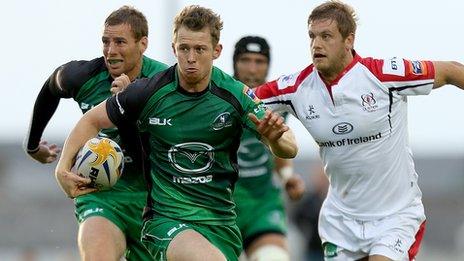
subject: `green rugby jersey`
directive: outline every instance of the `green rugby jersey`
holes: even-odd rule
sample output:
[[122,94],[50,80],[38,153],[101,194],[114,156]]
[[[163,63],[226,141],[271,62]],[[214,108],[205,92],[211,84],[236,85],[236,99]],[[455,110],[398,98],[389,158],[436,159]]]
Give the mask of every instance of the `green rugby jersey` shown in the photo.
[[[272,191],[277,196],[279,196],[281,190],[280,186],[276,186],[273,181],[273,174],[275,167],[274,157],[267,147],[257,139],[253,134],[248,131],[244,131],[241,139],[241,143],[238,152],[239,178],[235,187],[234,198],[237,203],[239,201],[244,203],[255,200],[259,201],[264,199],[260,198]],[[281,115],[287,120],[288,115],[285,113]]]
[[237,201],[243,202],[255,200],[261,200],[263,195],[266,195],[270,190],[278,192],[280,191],[273,183],[274,157],[267,147],[258,140],[256,138],[253,134],[246,130],[243,134],[238,152],[239,178],[236,184],[234,194],[234,199]]
[[253,113],[260,118],[264,116],[265,106],[254,94],[252,90],[215,67],[212,70],[210,85],[202,93],[188,93],[179,86],[176,65],[152,78],[139,80],[123,92],[109,99],[107,103],[108,116],[118,127],[137,121],[141,132],[148,134],[150,149],[150,194],[148,205],[151,214],[160,215],[175,219],[212,225],[226,224],[231,225],[235,223],[234,203],[232,199],[233,186],[238,176],[237,153],[243,128],[251,129],[257,137],[254,125],[248,117],[248,113]]
[[[58,88],[53,88],[62,98],[73,98],[79,105],[83,113],[84,113],[108,98],[112,96],[111,90],[111,84],[113,80],[106,67],[104,58],[100,57],[89,61],[72,61],[62,66],[59,71],[59,84]],[[120,179],[112,188],[112,190],[125,191],[135,191],[146,190],[146,184],[141,169],[136,167],[134,160],[134,156],[125,149],[129,146],[121,141],[118,131],[115,127],[114,129],[105,129],[98,135],[110,138],[117,142],[124,151],[125,159],[124,169]],[[141,71],[139,78],[146,78],[151,77],[160,71],[165,70],[168,66],[162,63],[144,56]],[[128,140],[126,143],[132,141]]]

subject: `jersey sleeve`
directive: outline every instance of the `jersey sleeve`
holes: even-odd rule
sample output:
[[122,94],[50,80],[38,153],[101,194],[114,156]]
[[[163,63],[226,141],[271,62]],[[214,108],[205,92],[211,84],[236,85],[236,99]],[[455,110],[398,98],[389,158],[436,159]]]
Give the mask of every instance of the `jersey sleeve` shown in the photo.
[[24,146],[27,152],[34,153],[39,149],[39,143],[43,133],[49,121],[52,117],[58,106],[61,98],[70,98],[75,97],[81,87],[95,72],[100,71],[105,67],[103,58],[101,57],[88,61],[83,60],[79,61],[71,61],[58,67],[55,70],[44,83],[36,99],[30,124],[28,133],[25,138],[24,142]]
[[284,112],[288,112],[288,108],[287,104],[291,103],[286,99],[286,98],[279,88],[279,79],[269,82],[257,87],[255,91],[257,96],[265,103],[267,107],[273,111],[284,113]]
[[75,98],[85,83],[90,79],[97,74],[103,71],[107,71],[103,56],[89,61],[87,60],[72,61],[65,64],[59,67],[52,76],[50,83],[50,87],[52,92],[57,96],[64,98]]
[[368,68],[370,72],[374,74],[377,79],[389,90],[404,96],[415,95],[426,95],[430,93],[433,87],[435,75],[435,69],[431,61],[410,60],[394,57],[390,59],[381,59],[365,58],[360,62]]
[[55,112],[58,106],[60,101],[60,97],[56,96],[51,92],[50,87],[49,88],[51,76],[44,84],[36,99],[33,110],[28,132],[24,140],[24,149],[29,153],[34,153],[38,151],[39,147],[40,140],[47,124]]
[[262,119],[264,117],[266,108],[263,102],[257,97],[252,89],[247,86],[243,84],[243,89],[240,98],[241,98],[240,102],[242,103],[244,109],[244,113],[242,117],[242,121],[245,127],[250,130],[258,137],[260,136],[256,131],[256,127],[254,123],[250,119],[248,114],[254,114],[258,119]]
[[150,80],[149,78],[142,78],[144,79],[139,79],[132,83],[123,91],[107,99],[106,107],[108,116],[111,121],[120,129],[126,126],[133,126],[137,121],[149,97],[149,93],[148,84]]
[[28,132],[24,140],[24,148],[29,153],[35,153],[39,148],[39,142],[48,123],[54,114],[59,104],[61,98],[68,98],[72,97],[72,88],[62,88],[63,84],[63,80],[62,76],[68,72],[64,73],[63,72],[72,62],[59,66],[48,78],[43,85],[36,99],[33,110]]
[[48,81],[49,82],[48,87],[53,94],[61,98],[69,98],[73,97],[73,89],[77,87],[69,82],[74,78],[71,74],[72,69],[69,67],[73,67],[73,61],[63,65],[56,69],[54,73],[50,77]]
[[291,74],[287,75],[283,75],[277,79],[259,86],[255,89],[256,95],[261,99],[262,99],[266,106],[273,111],[281,113],[290,113],[296,115],[293,105],[293,100],[297,95],[297,91],[306,77],[313,72],[313,66],[311,65],[301,71]]

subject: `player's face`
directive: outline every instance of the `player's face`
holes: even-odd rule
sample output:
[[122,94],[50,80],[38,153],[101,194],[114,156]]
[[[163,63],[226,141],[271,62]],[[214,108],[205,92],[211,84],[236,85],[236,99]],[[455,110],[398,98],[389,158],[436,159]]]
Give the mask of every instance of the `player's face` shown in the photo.
[[137,42],[131,30],[131,26],[127,24],[119,24],[121,25],[105,26],[102,38],[103,48],[103,54],[105,58],[106,65],[112,77],[115,78],[124,73],[132,80],[136,78],[140,74],[142,63],[142,56],[147,47],[148,40],[147,37],[143,37]]
[[337,22],[330,19],[324,19],[312,21],[309,27],[309,32],[311,52],[313,63],[317,70],[322,73],[323,76],[330,76],[337,75],[345,68],[348,55],[349,55],[352,49],[353,45],[354,36],[351,35],[345,38],[341,34],[338,29]]
[[210,78],[213,62],[214,59],[218,58],[223,47],[219,44],[213,46],[209,28],[206,27],[199,31],[194,31],[190,30],[184,26],[181,26],[177,32],[177,36],[172,44],[173,50],[178,62],[179,81],[182,87],[188,90],[193,89],[197,91],[200,91],[208,85]]
[[268,72],[269,66],[267,57],[261,54],[255,53],[242,53],[238,58],[235,66],[237,78],[248,86],[252,88],[256,87],[264,83]]

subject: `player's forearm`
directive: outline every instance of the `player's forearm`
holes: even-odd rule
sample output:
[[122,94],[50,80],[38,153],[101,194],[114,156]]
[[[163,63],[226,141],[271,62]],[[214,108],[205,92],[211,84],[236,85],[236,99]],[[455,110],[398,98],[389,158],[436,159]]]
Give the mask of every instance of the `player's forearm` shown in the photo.
[[83,115],[76,125],[70,133],[64,145],[60,160],[58,164],[57,169],[62,169],[69,170],[73,163],[76,155],[80,148],[84,145],[87,140],[96,136],[101,129],[114,127],[107,115],[106,108],[106,102],[102,102],[102,103],[92,109]]
[[459,88],[464,90],[464,65],[458,62],[452,61],[448,62],[440,61],[435,61],[433,62],[435,70],[435,77],[434,88],[438,88],[444,85],[449,84],[453,85]]
[[24,145],[26,152],[31,153],[38,149],[40,140],[46,126],[58,107],[60,101],[59,97],[53,95],[47,86],[44,86],[37,97],[34,107],[28,133],[24,141]]
[[280,158],[294,158],[296,155],[298,151],[298,147],[293,133],[291,130],[287,130],[289,131],[284,132],[282,136],[280,138],[273,142],[268,142],[268,144],[270,148],[272,153],[276,156]]
[[70,133],[65,142],[59,162],[57,168],[61,169],[70,170],[74,161],[76,155],[80,148],[84,145],[86,141],[93,137],[97,135],[100,129],[96,125],[91,123],[84,116],[77,124],[74,128]]

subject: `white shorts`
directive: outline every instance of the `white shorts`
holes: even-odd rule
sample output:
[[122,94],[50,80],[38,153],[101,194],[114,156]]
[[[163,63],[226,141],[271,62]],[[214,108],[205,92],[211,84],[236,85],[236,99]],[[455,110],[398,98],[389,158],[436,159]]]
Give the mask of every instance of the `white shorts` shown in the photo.
[[422,202],[419,200],[409,206],[391,216],[375,220],[363,221],[351,218],[344,215],[329,203],[325,202],[321,210],[319,220],[319,234],[323,244],[325,260],[335,261],[342,260],[357,260],[367,256],[380,255],[387,257],[393,260],[413,260],[418,251],[425,229],[425,216]]

